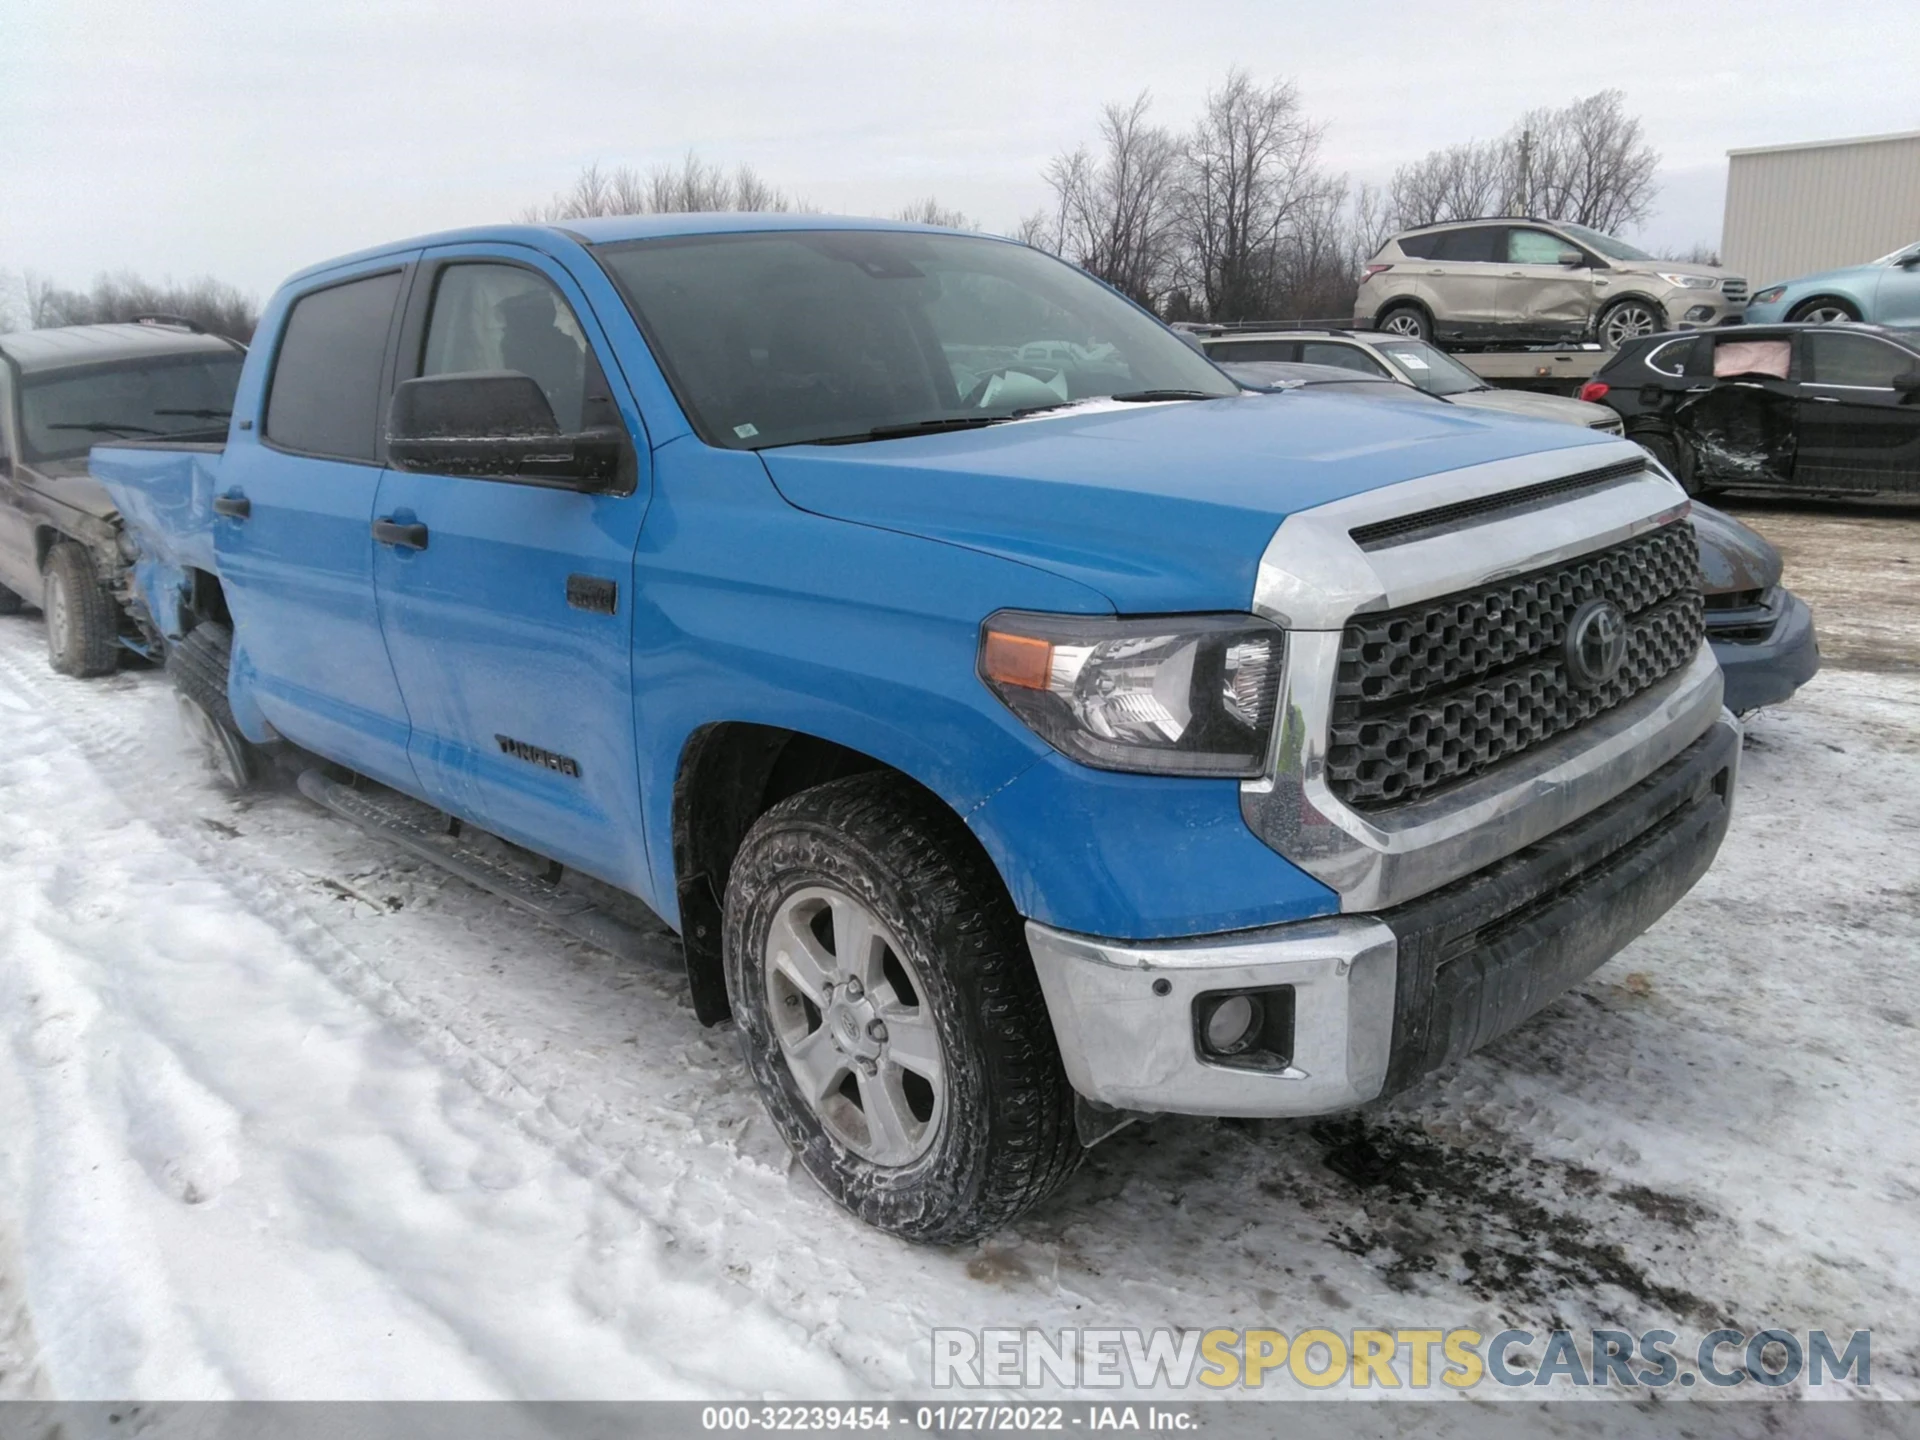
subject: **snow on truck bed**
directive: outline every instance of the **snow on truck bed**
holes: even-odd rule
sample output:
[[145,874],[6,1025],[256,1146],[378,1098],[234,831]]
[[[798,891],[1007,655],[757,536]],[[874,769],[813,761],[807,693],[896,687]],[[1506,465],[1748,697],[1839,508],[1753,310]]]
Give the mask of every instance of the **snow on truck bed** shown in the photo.
[[47,673],[35,618],[0,621],[0,1397],[746,1397],[863,1399],[928,1392],[931,1327],[1473,1327],[1670,1329],[1873,1328],[1875,1393],[1919,1397],[1920,1189],[1920,679],[1835,672],[1752,724],[1734,830],[1715,870],[1679,908],[1576,992],[1484,1053],[1357,1119],[1260,1123],[1160,1120],[1104,1144],[1060,1197],[990,1243],[960,1252],[910,1248],[844,1218],[788,1160],[734,1056],[732,1033],[697,1026],[665,931],[649,964],[619,964],[349,829],[287,790],[237,800],[212,789],[182,752],[164,680],[148,671],[77,683]]

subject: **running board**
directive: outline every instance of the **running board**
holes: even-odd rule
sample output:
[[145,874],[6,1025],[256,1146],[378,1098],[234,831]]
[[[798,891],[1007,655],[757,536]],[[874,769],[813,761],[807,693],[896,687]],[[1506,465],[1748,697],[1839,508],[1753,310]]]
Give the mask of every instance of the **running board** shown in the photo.
[[594,905],[591,901],[462,843],[450,832],[443,814],[396,795],[390,802],[327,779],[318,769],[308,769],[298,776],[298,788],[306,797],[373,836],[385,840],[581,940],[622,958],[643,958],[648,941],[642,932]]

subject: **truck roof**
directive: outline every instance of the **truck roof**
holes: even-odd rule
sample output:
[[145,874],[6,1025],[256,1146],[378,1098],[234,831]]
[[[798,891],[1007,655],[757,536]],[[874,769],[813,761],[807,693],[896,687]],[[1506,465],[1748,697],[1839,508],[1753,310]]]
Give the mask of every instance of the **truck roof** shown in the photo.
[[1015,244],[1020,243],[1003,237],[887,219],[788,212],[688,212],[680,213],[575,219],[550,223],[497,224],[421,235],[327,260],[298,271],[288,279],[295,282],[349,264],[433,246],[487,242],[517,243],[542,248],[555,239],[590,245],[687,235],[808,230],[871,230],[963,235]]
[[224,337],[190,330],[177,325],[132,322],[45,328],[0,334],[0,352],[24,374],[88,365],[203,352],[236,353],[241,347]]

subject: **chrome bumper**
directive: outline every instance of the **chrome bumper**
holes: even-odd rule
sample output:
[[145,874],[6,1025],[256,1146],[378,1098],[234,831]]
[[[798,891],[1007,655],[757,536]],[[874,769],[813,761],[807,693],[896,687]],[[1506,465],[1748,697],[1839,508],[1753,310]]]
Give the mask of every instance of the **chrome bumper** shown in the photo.
[[[1661,768],[1563,832],[1493,871],[1380,915],[1337,916],[1189,941],[1143,945],[1074,935],[1029,921],[1027,936],[1069,1079],[1081,1096],[1116,1108],[1152,1112],[1261,1117],[1303,1116],[1353,1108],[1479,1046],[1541,1008],[1601,965],[1690,888],[1714,857],[1730,816],[1741,731],[1732,715],[1722,712]],[[1292,1045],[1283,1068],[1246,1069],[1201,1052],[1196,1002],[1211,992],[1292,987]]]

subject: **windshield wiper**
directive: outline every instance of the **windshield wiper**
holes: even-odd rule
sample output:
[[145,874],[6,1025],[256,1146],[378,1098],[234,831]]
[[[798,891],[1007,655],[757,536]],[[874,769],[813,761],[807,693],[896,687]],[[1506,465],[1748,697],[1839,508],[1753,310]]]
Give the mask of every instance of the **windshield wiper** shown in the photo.
[[123,423],[99,421],[67,422],[50,424],[44,428],[51,430],[75,430],[96,433],[113,432],[161,435],[165,432],[147,427]]
[[1122,403],[1141,403],[1161,401],[1225,398],[1211,393],[1188,389],[1148,389],[1139,391],[1113,394],[1105,398]]
[[159,408],[152,411],[154,415],[212,419],[230,419],[232,411],[228,409],[196,408]]
[[800,441],[794,443],[829,445],[851,444],[981,428],[1062,408],[1080,402],[1062,402],[1054,405],[1039,405],[1020,408],[1010,412],[985,415],[934,417],[923,420],[883,425],[861,432]]

